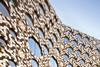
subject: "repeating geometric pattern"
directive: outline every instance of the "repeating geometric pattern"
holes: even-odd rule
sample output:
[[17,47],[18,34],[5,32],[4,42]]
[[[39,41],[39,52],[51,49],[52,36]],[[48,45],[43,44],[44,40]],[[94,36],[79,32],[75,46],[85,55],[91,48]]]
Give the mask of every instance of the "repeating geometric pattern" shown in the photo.
[[0,67],[100,67],[100,40],[95,39],[95,38],[80,32],[62,24],[62,23],[56,14],[54,10],[50,4],[48,0],[0,0],[0,6],[4,7],[6,12],[6,14],[2,12],[0,12]]

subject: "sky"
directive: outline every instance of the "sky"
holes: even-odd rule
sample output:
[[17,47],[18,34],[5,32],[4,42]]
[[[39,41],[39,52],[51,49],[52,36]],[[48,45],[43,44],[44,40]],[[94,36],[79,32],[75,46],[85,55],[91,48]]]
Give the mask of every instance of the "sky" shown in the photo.
[[100,0],[49,0],[54,9],[55,9],[56,13],[59,17],[63,24],[66,24],[64,25],[69,26],[75,29],[80,31],[81,32],[85,33],[98,39],[100,39],[100,29],[99,31],[100,27]]

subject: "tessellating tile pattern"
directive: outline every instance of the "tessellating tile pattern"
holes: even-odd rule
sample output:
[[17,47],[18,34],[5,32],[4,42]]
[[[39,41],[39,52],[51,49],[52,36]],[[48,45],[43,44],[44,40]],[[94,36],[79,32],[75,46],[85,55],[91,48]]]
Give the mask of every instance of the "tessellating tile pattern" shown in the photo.
[[15,67],[100,67],[100,40],[98,40],[90,36],[80,32],[70,27],[66,26],[63,24],[62,23],[56,14],[53,8],[50,4],[48,0],[0,0],[0,67],[10,67],[8,66]]

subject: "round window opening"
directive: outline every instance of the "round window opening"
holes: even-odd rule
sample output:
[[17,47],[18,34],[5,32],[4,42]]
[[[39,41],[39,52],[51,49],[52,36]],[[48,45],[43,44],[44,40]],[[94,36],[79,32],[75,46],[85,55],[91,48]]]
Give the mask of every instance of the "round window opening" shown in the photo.
[[48,55],[48,50],[47,46],[41,45],[42,49],[44,55]]
[[73,50],[70,46],[68,49],[67,47],[67,53],[68,55],[72,54]]
[[3,46],[7,45],[6,44],[5,41],[1,38],[0,39],[0,47]]
[[4,5],[4,4],[0,2],[0,12],[5,16],[9,16],[9,12],[6,7],[6,5]]
[[69,60],[69,56],[65,54],[61,56],[63,57],[62,58],[64,62],[68,61]]
[[33,22],[31,16],[27,13],[26,12],[25,18],[26,24],[31,27],[33,26]]
[[75,40],[71,42],[71,45],[73,48],[77,47],[78,44],[76,40]]
[[32,67],[39,67],[38,62],[35,60],[31,60]]
[[69,64],[65,67],[73,67],[72,64]]
[[10,67],[16,67],[14,62],[9,60],[8,63]]
[[58,67],[58,65],[57,60],[53,57],[51,57],[49,62],[50,66],[51,67]]
[[39,44],[36,40],[35,38],[31,37],[28,39],[28,44],[30,45],[28,45],[30,50],[32,53],[33,54],[37,56],[38,57],[42,56],[41,55],[41,49]]
[[13,29],[9,29],[9,33],[13,36],[12,37],[16,38],[16,33]]
[[64,38],[64,42],[65,46],[69,41],[69,38],[67,37]]

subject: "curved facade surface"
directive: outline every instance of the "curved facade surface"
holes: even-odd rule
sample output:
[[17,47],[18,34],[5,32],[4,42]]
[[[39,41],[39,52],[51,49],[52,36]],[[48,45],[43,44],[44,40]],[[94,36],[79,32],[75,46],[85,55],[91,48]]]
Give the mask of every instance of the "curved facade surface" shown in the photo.
[[100,41],[90,36],[80,32],[62,24],[55,12],[54,10],[49,3],[48,0],[0,0],[0,67],[100,67]]

